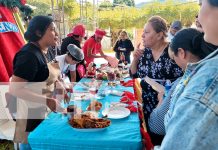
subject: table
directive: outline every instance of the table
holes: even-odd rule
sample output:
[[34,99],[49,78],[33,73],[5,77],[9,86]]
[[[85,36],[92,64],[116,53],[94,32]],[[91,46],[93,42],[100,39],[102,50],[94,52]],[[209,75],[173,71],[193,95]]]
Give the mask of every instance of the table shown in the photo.
[[[140,131],[140,125],[138,115],[137,113],[133,113],[128,117],[123,119],[115,120],[111,119],[111,125],[104,130],[95,132],[84,132],[76,131],[68,124],[68,120],[66,116],[62,115],[59,113],[50,113],[47,119],[44,120],[34,131],[29,134],[28,140],[33,150],[71,150],[75,149],[84,150],[116,150],[130,150],[134,149],[135,150],[142,149],[142,143]],[[107,102],[118,102],[120,98],[119,96],[108,95],[103,99],[99,101],[103,104]],[[90,101],[82,101],[82,107],[83,109],[87,107]],[[125,90],[133,92],[133,88],[128,86]],[[90,81],[90,79],[84,78],[79,82],[85,82]],[[77,90],[82,90],[80,86],[75,86],[74,89]],[[119,90],[123,90],[120,85],[115,89]],[[104,109],[104,105],[102,109]]]

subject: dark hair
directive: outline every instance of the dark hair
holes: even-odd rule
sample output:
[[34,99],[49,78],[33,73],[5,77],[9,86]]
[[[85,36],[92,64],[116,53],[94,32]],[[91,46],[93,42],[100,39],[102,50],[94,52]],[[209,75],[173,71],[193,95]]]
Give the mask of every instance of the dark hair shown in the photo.
[[30,22],[28,26],[27,30],[24,35],[25,39],[29,41],[36,42],[40,40],[42,38],[50,24],[54,21],[53,20],[51,17],[47,16],[35,16]]
[[218,7],[218,1],[216,0],[208,0],[208,2],[211,6]]
[[73,37],[78,38],[81,36],[79,35],[73,35]]
[[167,32],[168,32],[166,20],[159,16],[155,16],[151,17],[148,21],[149,24],[150,22],[153,28],[157,33],[162,32],[163,32],[165,37],[167,37]]
[[195,29],[191,28],[187,28],[180,31],[175,35],[170,44],[170,48],[174,53],[176,56],[178,53],[178,49],[181,48],[186,51],[188,51],[194,55],[200,58],[201,59],[205,58],[210,52],[209,51],[206,47],[202,48],[202,44],[203,46],[205,42],[203,38],[203,33]]

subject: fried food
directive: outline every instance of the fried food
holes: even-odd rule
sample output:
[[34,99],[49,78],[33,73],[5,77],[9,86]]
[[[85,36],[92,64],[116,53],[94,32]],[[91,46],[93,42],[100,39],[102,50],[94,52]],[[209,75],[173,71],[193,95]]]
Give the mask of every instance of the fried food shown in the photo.
[[94,118],[89,118],[91,117],[85,114],[81,114],[80,117],[78,115],[70,119],[69,122],[70,125],[75,128],[104,128],[109,126],[111,122],[111,121],[107,119],[97,118],[98,119]]
[[98,113],[95,111],[86,111],[82,114],[88,115],[90,118],[98,118]]
[[102,103],[99,102],[95,100],[93,101],[89,104],[89,105],[87,109],[89,111],[94,110],[95,111],[99,111],[102,107]]

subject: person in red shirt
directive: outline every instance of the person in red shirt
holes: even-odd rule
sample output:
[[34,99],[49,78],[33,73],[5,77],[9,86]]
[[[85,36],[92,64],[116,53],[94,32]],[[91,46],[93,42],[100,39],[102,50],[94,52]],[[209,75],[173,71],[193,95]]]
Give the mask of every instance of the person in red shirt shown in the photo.
[[[88,65],[92,62],[94,62],[94,59],[97,58],[102,58],[107,59],[108,56],[104,54],[103,50],[102,52],[102,47],[101,42],[103,38],[106,34],[106,32],[104,30],[96,29],[95,34],[88,39],[84,44],[83,49],[82,47],[84,54],[84,58],[86,62],[86,67],[88,67]],[[100,53],[100,55],[95,55],[99,53]]]

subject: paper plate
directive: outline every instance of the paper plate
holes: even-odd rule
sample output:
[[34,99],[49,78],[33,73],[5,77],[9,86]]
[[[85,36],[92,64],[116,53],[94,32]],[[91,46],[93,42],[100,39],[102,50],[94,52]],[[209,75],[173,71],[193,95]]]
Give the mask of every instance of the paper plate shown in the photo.
[[107,108],[102,111],[102,115],[105,116],[107,116],[107,118],[114,119],[121,119],[129,116],[130,114],[130,110],[126,108],[122,107],[109,107],[111,108]]

